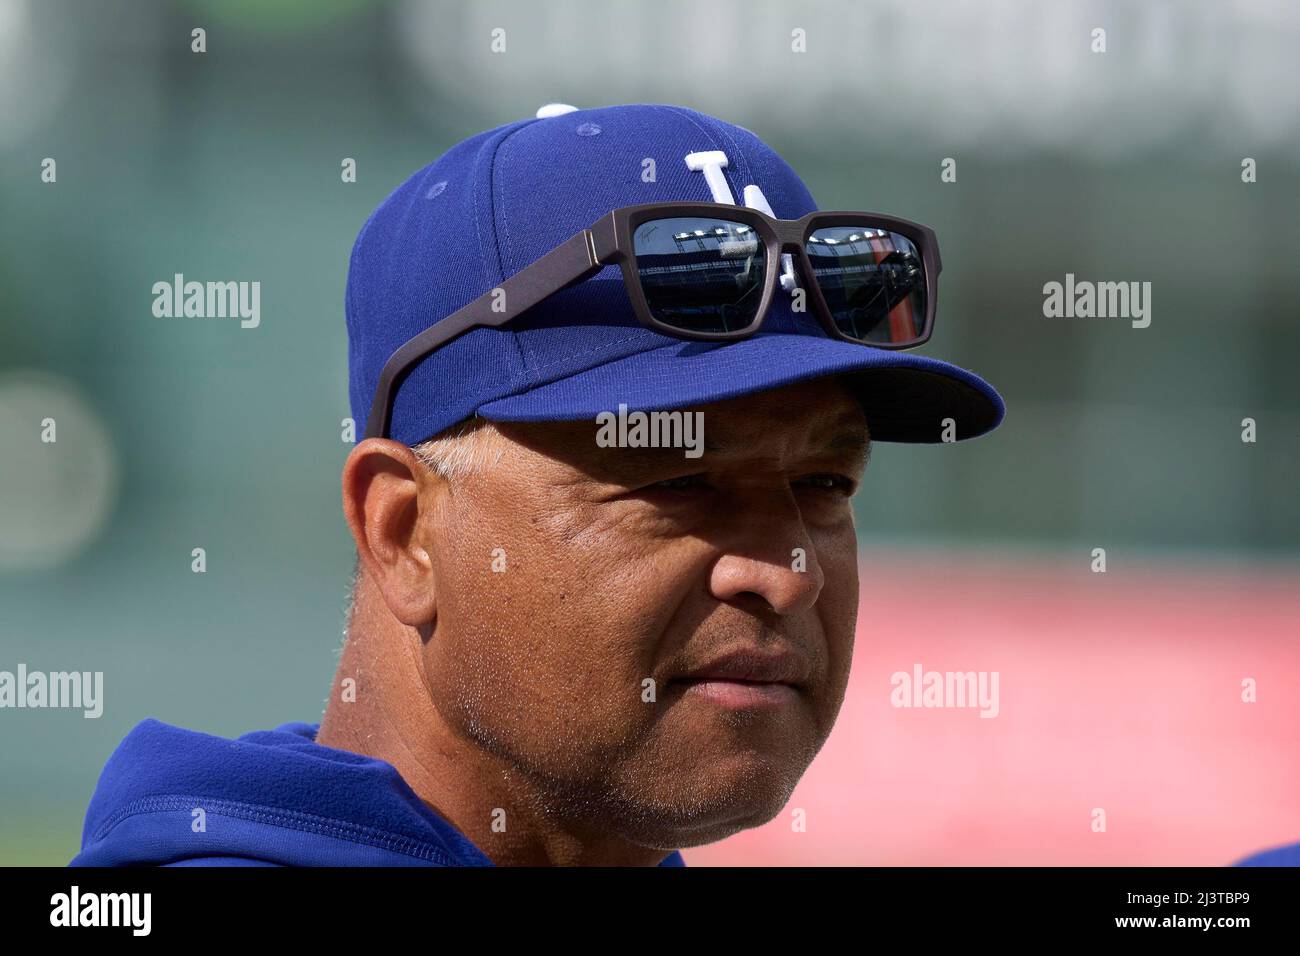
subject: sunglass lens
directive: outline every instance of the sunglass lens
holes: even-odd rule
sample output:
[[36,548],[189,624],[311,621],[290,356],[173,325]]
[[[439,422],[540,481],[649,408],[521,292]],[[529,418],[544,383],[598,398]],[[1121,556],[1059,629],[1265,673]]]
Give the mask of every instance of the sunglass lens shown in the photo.
[[649,220],[636,228],[633,235],[636,266],[651,315],[660,322],[687,331],[714,333],[739,331],[751,326],[763,295],[766,260],[765,244],[749,225],[710,217],[680,217]]
[[843,334],[863,342],[900,345],[923,338],[926,313],[926,279],[922,257],[911,240],[895,232],[861,226],[834,226],[813,230],[805,246],[817,284],[836,324]]

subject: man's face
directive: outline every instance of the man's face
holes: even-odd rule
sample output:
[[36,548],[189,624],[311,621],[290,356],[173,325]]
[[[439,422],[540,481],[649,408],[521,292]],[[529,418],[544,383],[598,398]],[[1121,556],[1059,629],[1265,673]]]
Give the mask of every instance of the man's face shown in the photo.
[[[681,448],[615,448],[598,446],[596,422],[500,424],[501,457],[481,474],[455,483],[422,518],[417,532],[434,563],[438,594],[436,627],[424,650],[433,700],[449,724],[517,769],[522,787],[571,823],[621,835],[635,844],[668,849],[703,844],[773,819],[828,736],[843,700],[850,664],[858,596],[856,540],[849,498],[861,476],[868,444],[864,413],[845,387],[829,378],[699,407],[704,414],[705,453],[688,459]],[[761,686],[740,682],[745,676],[768,678]]]

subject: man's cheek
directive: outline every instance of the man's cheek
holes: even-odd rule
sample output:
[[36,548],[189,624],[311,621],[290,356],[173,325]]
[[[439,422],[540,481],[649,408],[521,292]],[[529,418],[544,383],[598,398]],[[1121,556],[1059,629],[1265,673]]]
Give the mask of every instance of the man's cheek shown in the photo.
[[856,603],[858,596],[859,572],[856,536],[850,529],[847,533],[835,534],[817,542],[817,556],[825,578],[820,603],[840,605],[846,602]]
[[444,689],[435,686],[435,693],[451,691],[463,723],[474,721],[483,732],[513,747],[553,747],[559,739],[574,746],[598,748],[604,743],[623,739],[641,715],[638,705],[640,686],[636,667],[627,667],[625,659],[592,643],[593,635],[569,627],[553,628],[553,622],[537,621],[537,625],[511,635],[471,628],[456,661],[442,671],[450,677]]
[[651,678],[651,663],[645,660],[644,645],[638,638],[635,623],[604,620],[593,621],[587,629],[564,629],[555,633],[552,641],[536,650],[537,658],[545,660],[546,678],[545,696],[569,719],[590,724],[609,724],[611,730],[635,716],[646,679]]

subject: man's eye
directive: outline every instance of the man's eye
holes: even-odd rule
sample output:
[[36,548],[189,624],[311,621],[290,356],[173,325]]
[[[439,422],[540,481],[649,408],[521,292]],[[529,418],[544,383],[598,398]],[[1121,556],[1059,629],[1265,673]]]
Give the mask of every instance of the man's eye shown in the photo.
[[803,477],[796,480],[795,484],[801,487],[810,488],[814,490],[839,493],[850,497],[855,490],[855,483],[845,476],[836,474],[818,474]]

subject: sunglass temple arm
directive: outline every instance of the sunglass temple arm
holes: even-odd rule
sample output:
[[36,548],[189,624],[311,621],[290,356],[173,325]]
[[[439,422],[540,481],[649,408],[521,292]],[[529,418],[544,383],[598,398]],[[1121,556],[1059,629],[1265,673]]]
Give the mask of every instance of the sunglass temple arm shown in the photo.
[[477,327],[493,327],[505,324],[559,289],[586,279],[602,268],[592,230],[583,230],[449,316],[411,338],[392,354],[381,371],[366,426],[365,437],[388,437],[395,395],[402,381],[414,366],[433,351],[463,333]]

